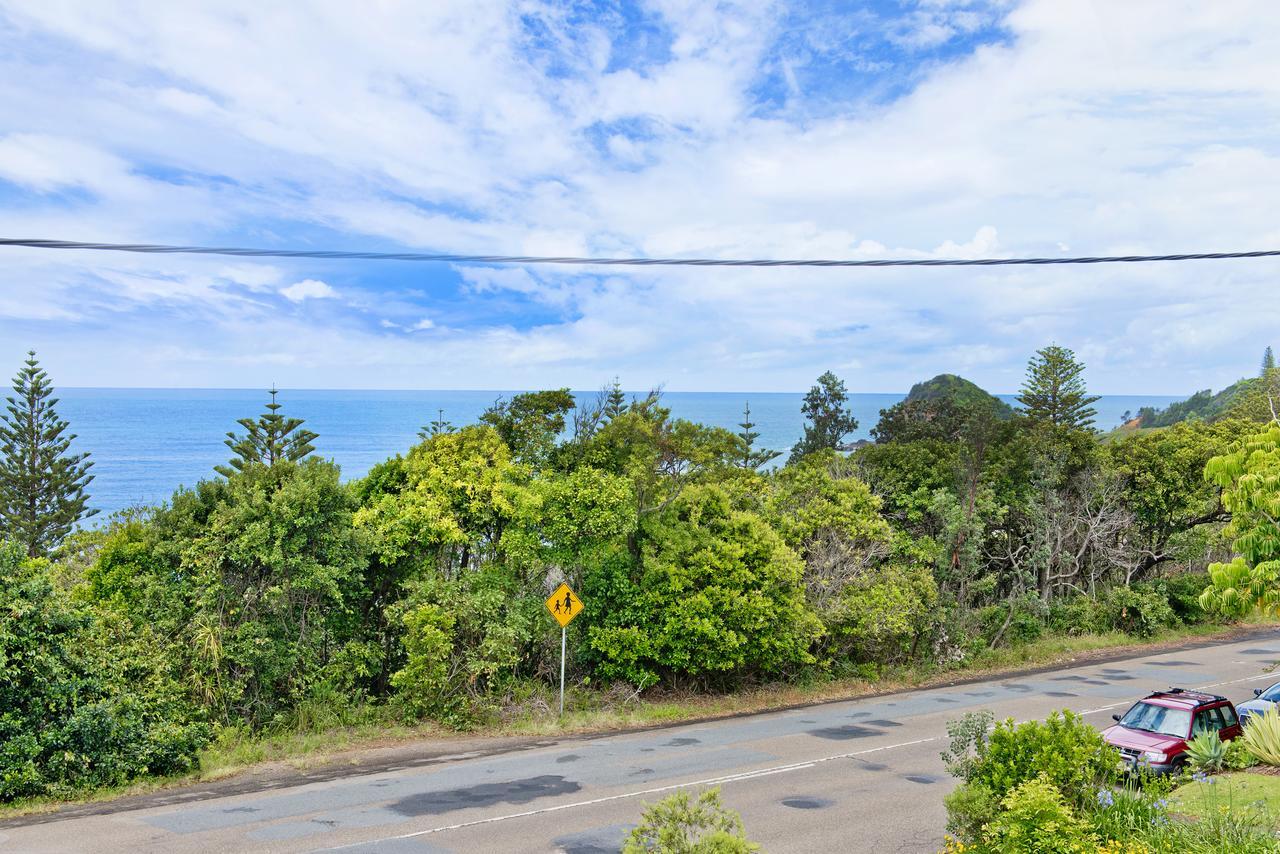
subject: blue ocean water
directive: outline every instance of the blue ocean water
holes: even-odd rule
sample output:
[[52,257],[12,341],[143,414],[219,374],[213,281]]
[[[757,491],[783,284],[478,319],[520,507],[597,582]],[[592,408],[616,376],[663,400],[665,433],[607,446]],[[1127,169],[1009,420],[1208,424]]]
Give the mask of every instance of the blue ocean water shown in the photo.
[[[59,388],[59,414],[71,423],[78,450],[91,452],[93,462],[90,506],[102,511],[98,519],[122,508],[165,501],[177,487],[215,476],[212,467],[226,461],[230,453],[223,443],[227,431],[240,429],[235,420],[259,415],[269,397],[264,391],[235,389],[139,389]],[[499,397],[513,392],[450,391],[282,390],[279,397],[285,415],[302,418],[321,437],[315,442],[318,453],[339,463],[346,479],[363,476],[375,463],[406,450],[417,441],[417,432],[444,410],[444,418],[456,426],[472,423]],[[761,446],[786,451],[802,434],[801,393],[667,392],[662,399],[675,416],[736,430],[745,404],[749,402]],[[1098,428],[1109,429],[1119,424],[1123,413],[1145,406],[1163,406],[1180,398],[1173,396],[1105,396],[1096,403]],[[867,438],[881,410],[901,400],[906,394],[850,394],[850,405],[860,425],[853,438]]]

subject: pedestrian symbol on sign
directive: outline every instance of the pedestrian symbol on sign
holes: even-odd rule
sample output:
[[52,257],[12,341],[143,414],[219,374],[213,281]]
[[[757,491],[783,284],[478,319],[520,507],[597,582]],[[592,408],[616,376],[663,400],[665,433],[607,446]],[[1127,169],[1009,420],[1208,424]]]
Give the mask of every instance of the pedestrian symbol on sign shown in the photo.
[[552,615],[562,627],[566,626],[583,610],[583,604],[567,584],[562,583],[557,589],[546,601],[546,606]]

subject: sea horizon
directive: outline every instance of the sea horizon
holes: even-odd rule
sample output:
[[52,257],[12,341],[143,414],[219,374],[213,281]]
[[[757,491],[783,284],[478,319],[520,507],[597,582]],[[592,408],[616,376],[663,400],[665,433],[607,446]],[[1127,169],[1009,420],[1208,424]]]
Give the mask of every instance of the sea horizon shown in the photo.
[[[123,509],[166,502],[177,488],[215,477],[213,466],[226,462],[230,452],[224,444],[227,431],[241,432],[236,420],[259,415],[270,398],[265,388],[103,387],[68,386],[58,388],[59,412],[76,435],[75,450],[90,452],[95,480],[89,485],[90,507],[100,511],[91,524]],[[520,393],[525,389],[356,389],[278,388],[284,415],[305,419],[307,428],[317,432],[316,454],[339,464],[345,481],[361,477],[379,462],[405,452],[420,439],[417,432],[440,415],[457,428],[475,422],[496,399]],[[663,401],[675,417],[738,431],[744,404],[750,404],[759,446],[786,453],[802,435],[804,422],[800,409],[804,392],[663,391]],[[1095,406],[1099,431],[1117,427],[1123,414],[1145,406],[1164,406],[1187,395],[1102,395]],[[859,424],[849,440],[868,439],[881,411],[906,397],[905,392],[851,392],[848,404]],[[598,390],[573,390],[579,401]],[[1013,404],[1016,394],[996,394],[1001,399]],[[646,394],[648,390],[628,390],[628,397]]]

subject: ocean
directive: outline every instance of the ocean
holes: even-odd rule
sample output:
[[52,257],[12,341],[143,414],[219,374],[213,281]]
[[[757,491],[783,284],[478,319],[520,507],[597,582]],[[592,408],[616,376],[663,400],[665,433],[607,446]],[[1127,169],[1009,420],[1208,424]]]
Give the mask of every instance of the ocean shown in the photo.
[[[90,452],[93,462],[90,506],[100,511],[94,523],[125,507],[163,503],[177,487],[215,476],[212,467],[226,461],[230,452],[223,444],[227,430],[241,431],[236,419],[257,416],[269,398],[265,391],[237,389],[141,389],[63,388],[57,391],[59,415],[70,422],[77,450]],[[304,419],[308,428],[318,433],[317,453],[340,464],[345,479],[362,477],[375,464],[407,449],[417,441],[417,432],[443,409],[445,419],[457,427],[472,423],[498,398],[515,392],[455,391],[280,390],[283,414]],[[802,393],[666,392],[662,398],[675,416],[737,431],[744,404],[749,402],[761,446],[786,451],[803,434]],[[1099,429],[1117,427],[1123,414],[1143,406],[1161,407],[1181,398],[1174,396],[1118,395],[1102,397],[1095,405]],[[850,394],[850,406],[860,425],[853,438],[867,438],[877,421],[879,411],[901,400],[906,394]],[[999,395],[1012,403],[1013,395]]]

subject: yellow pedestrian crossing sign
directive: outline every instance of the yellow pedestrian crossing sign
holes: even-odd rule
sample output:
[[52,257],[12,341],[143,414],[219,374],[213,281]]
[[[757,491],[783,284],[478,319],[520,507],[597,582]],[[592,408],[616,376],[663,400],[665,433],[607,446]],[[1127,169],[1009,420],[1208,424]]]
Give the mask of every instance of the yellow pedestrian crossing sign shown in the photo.
[[546,606],[552,615],[563,628],[577,616],[583,609],[583,603],[566,583],[562,583],[546,601]]

